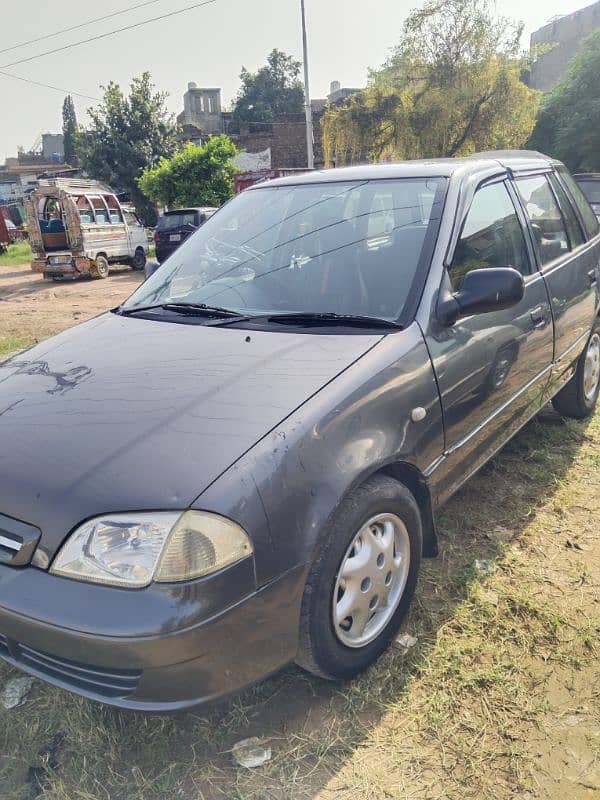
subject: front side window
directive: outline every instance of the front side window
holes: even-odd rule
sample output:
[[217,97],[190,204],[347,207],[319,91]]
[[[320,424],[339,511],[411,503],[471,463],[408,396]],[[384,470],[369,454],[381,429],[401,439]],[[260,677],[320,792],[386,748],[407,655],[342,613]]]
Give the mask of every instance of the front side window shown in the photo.
[[515,183],[524,205],[536,240],[542,265],[547,264],[567,253],[570,248],[565,223],[545,174],[516,179]]
[[128,211],[124,211],[124,216],[125,220],[130,227],[134,226],[138,226],[142,225],[136,215],[132,212]]
[[400,318],[416,280],[424,280],[428,266],[421,263],[429,231],[438,227],[447,180],[438,177],[268,187],[246,191],[227,204],[180,247],[165,265],[146,281],[127,302],[124,308],[177,301],[210,304],[253,315],[283,313],[327,313],[375,316],[392,320]]
[[458,289],[465,275],[472,270],[494,267],[513,267],[525,275],[530,273],[530,262],[524,232],[505,183],[496,183],[477,190],[464,222],[449,271],[453,288]]

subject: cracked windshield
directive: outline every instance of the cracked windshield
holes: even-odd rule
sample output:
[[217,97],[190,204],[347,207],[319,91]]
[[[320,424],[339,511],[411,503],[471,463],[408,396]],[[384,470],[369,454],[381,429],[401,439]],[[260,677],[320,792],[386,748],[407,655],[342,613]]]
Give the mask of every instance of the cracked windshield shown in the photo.
[[124,304],[123,308],[177,302],[219,306],[245,314],[309,312],[360,315],[397,319],[410,293],[429,230],[438,224],[445,181],[441,178],[311,184],[247,191],[224,207]]

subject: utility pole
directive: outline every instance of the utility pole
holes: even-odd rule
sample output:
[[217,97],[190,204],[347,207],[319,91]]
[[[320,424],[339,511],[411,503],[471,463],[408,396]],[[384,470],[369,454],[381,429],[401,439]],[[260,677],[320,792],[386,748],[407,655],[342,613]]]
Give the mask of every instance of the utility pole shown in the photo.
[[309,169],[314,169],[314,153],[313,130],[312,109],[311,104],[309,84],[308,52],[306,22],[305,5],[305,0],[301,0],[302,27],[303,41],[304,78],[305,90],[306,133],[307,139],[307,160]]

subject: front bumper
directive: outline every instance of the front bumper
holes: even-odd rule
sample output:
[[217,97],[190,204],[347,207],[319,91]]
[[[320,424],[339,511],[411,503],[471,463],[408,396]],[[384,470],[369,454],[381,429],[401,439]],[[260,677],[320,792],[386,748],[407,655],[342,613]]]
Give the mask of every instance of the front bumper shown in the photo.
[[19,668],[50,683],[86,697],[126,709],[157,712],[174,711],[223,698],[281,668],[295,658],[304,569],[296,568],[258,590],[246,591],[232,603],[217,610],[215,606],[222,603],[225,585],[232,582],[234,594],[237,588],[247,586],[253,567],[251,558],[220,574],[184,585],[156,585],[141,591],[122,590],[63,579],[32,567],[22,568],[0,567],[0,657]]

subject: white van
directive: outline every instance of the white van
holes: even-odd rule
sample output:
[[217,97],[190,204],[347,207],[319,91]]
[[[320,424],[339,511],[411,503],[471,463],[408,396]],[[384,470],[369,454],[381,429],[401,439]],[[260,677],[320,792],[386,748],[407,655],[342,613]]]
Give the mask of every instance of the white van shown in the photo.
[[56,178],[52,180],[41,180],[26,204],[26,210],[30,241],[34,255],[31,266],[32,270],[43,274],[45,278],[74,277],[87,273],[96,278],[107,278],[111,263],[127,263],[135,270],[144,270],[149,244],[145,230],[133,209],[122,205],[111,188],[100,182],[81,179]]

